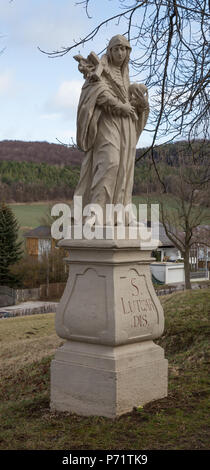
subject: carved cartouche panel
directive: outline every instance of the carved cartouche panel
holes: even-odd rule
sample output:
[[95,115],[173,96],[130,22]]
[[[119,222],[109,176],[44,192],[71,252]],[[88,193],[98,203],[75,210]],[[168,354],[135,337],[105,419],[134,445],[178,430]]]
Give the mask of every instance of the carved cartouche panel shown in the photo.
[[66,328],[68,328],[70,338],[74,336],[79,337],[90,337],[88,338],[98,337],[102,331],[106,328],[107,322],[106,279],[104,275],[99,275],[95,269],[89,268],[82,273],[75,275],[71,285],[71,289],[69,295],[68,302],[64,311],[63,322]]
[[139,274],[137,269],[129,269],[126,275],[121,275],[119,279],[118,296],[117,303],[118,301],[118,321],[122,329],[126,334],[128,339],[137,338],[140,340],[152,338],[157,335],[156,332],[159,325],[159,318],[162,311],[161,305],[159,311],[159,301],[152,295],[151,286],[148,286],[148,279],[145,273],[141,273]]

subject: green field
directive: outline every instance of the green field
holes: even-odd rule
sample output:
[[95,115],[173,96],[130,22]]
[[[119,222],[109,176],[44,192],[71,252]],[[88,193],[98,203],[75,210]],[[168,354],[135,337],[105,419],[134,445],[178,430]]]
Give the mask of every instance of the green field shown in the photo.
[[17,219],[21,229],[31,229],[36,227],[41,224],[41,218],[47,214],[49,210],[50,204],[46,202],[47,203],[23,203],[9,204],[9,205],[13,211]]
[[54,314],[46,314],[0,320],[1,361],[0,366],[1,383],[0,398],[0,413],[1,419],[0,450],[29,449],[36,449],[107,450],[123,449],[128,450],[169,450],[176,449],[202,450],[209,448],[209,412],[208,336],[210,305],[210,289],[187,291],[161,297],[165,315],[165,329],[163,337],[157,341],[165,350],[165,355],[169,362],[169,390],[166,398],[149,403],[142,408],[138,408],[114,420],[102,417],[84,417],[69,413],[50,412],[50,364],[56,349],[64,341],[56,336],[54,324]]

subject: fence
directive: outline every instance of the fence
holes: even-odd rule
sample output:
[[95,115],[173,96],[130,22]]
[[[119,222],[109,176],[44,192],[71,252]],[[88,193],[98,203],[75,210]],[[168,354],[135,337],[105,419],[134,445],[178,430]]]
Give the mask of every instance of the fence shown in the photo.
[[190,279],[204,279],[209,280],[209,271],[207,270],[201,270],[194,272],[192,271],[190,274]]
[[[6,286],[0,286],[0,307],[4,307],[13,305],[30,300],[54,300],[58,301],[61,297],[65,289],[66,283],[52,283],[48,285],[42,285],[38,288],[28,289],[13,289]],[[155,289],[157,296],[169,294],[180,290],[184,290],[185,288],[184,284],[180,284],[178,285],[171,285],[163,286],[163,288]],[[198,271],[200,272],[191,273],[191,279],[200,279],[198,278],[209,280],[209,272]],[[204,288],[208,286],[205,284],[203,285],[198,285],[199,288]],[[210,287],[210,283],[207,283],[209,288]],[[197,288],[196,284],[194,287]],[[206,274],[206,276],[203,275]]]
[[40,288],[33,288],[31,289],[16,289],[14,290],[15,294],[15,300],[14,304],[17,304],[21,302],[25,302],[29,300],[39,300],[40,296]]
[[0,286],[0,307],[3,307],[13,305],[15,304],[15,290],[9,287],[5,286]]
[[50,283],[49,285],[45,284],[46,285],[41,285],[39,289],[40,289],[40,300],[51,299],[60,299],[64,291],[66,285],[65,281],[64,283]]
[[65,289],[66,283],[53,283],[48,285],[42,285],[38,288],[26,289],[13,289],[6,286],[0,286],[0,307],[4,307],[19,304],[17,303],[25,302],[29,300],[54,300],[54,299],[58,300],[62,295]]

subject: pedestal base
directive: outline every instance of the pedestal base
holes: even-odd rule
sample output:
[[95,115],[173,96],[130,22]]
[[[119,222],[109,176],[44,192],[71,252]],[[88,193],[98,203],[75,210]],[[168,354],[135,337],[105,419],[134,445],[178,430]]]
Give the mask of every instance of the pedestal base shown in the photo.
[[112,418],[131,411],[134,406],[141,406],[148,402],[167,396],[167,381],[168,362],[164,357],[164,350],[151,341],[142,342],[114,347],[97,344],[91,344],[71,341],[67,341],[62,347],[57,350],[55,357],[51,364],[51,409],[73,412],[82,415],[94,415]]
[[142,249],[139,240],[86,240],[65,240],[60,243],[71,253],[68,260],[70,265],[69,278],[56,314],[56,331],[59,336],[67,340],[63,347],[57,351],[51,367],[51,409],[74,412],[80,415],[98,415],[112,418],[132,410],[134,406],[141,406],[148,402],[165,397],[167,393],[167,362],[164,358],[164,350],[152,342],[163,334],[164,326],[164,317],[162,307],[157,297],[151,280],[150,265],[152,260],[150,255],[151,247]]

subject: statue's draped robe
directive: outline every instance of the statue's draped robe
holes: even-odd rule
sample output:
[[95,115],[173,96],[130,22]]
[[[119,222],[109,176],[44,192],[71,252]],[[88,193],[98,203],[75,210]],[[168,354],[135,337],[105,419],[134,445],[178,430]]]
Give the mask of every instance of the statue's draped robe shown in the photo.
[[118,86],[125,98],[124,103],[128,98],[128,94],[129,80],[123,80],[120,70],[109,67],[110,77],[102,75],[100,81],[91,83],[87,80],[83,86],[78,108],[77,121],[77,141],[78,145],[85,153],[84,159],[82,164],[79,182],[75,192],[75,196],[82,196],[83,209],[86,204],[99,204],[105,213],[106,204],[116,204],[120,203],[125,206],[132,202],[132,192],[133,186],[136,145],[140,135],[146,123],[148,115],[148,108],[140,112],[136,121],[130,117],[124,117],[115,109],[121,99],[116,91],[116,86],[111,77],[117,78],[116,82]]

